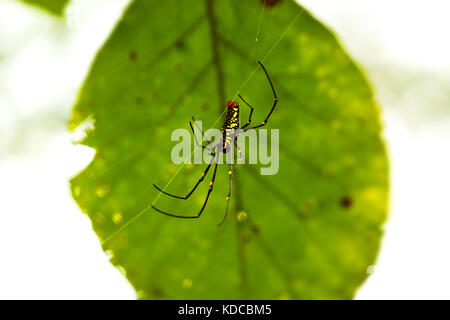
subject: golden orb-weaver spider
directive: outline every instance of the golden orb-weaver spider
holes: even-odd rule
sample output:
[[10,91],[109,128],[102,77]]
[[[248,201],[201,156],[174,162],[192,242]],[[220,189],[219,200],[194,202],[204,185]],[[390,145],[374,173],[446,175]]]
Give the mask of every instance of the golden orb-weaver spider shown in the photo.
[[[178,218],[192,219],[199,218],[203,212],[208,202],[210,195],[213,190],[218,166],[218,157],[221,152],[225,153],[229,152],[231,143],[236,141],[239,134],[246,131],[262,127],[266,125],[277,104],[278,100],[277,95],[271,80],[267,71],[262,63],[258,61],[268,80],[272,90],[274,98],[272,107],[263,122],[253,127],[249,127],[251,123],[254,109],[239,93],[238,96],[250,109],[249,117],[247,122],[244,126],[240,127],[239,115],[240,111],[240,105],[235,101],[228,101],[225,120],[222,129],[222,137],[216,145],[212,147],[205,146],[199,143],[193,127],[192,122],[189,123],[196,143],[200,148],[212,150],[211,154],[212,158],[202,175],[193,188],[184,196],[179,196],[171,194],[163,190],[154,184],[153,185],[158,191],[173,198],[187,200],[194,192],[204,179],[214,162],[215,162],[214,170],[212,178],[210,182],[208,192],[204,202],[200,210],[196,215],[190,216],[186,216],[178,215],[161,210],[152,205],[152,208],[158,212],[165,215]],[[219,224],[220,226],[225,220],[228,213],[229,202],[231,195],[233,166],[231,163],[228,173],[229,177],[229,191],[226,199],[227,203],[224,217]],[[194,124],[196,119],[192,118]],[[204,133],[201,131],[203,138]]]

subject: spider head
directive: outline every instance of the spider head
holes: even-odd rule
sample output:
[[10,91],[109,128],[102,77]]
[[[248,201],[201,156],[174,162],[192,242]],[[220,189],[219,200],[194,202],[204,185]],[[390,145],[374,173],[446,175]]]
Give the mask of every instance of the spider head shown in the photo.
[[227,104],[227,108],[237,107],[235,106],[237,106],[237,102],[233,101],[228,101]]

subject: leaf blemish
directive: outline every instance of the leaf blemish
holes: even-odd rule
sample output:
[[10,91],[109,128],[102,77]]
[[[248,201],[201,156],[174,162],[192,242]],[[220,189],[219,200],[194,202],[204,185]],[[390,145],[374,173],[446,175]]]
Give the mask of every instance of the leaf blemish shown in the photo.
[[183,288],[187,289],[191,288],[193,283],[191,279],[187,278],[183,280],[182,285]]
[[237,220],[240,222],[244,222],[247,218],[247,213],[244,211],[240,211],[237,215]]
[[252,228],[253,233],[257,234],[259,233],[261,228],[260,227],[259,225],[255,224],[254,225],[253,223]]
[[185,49],[185,42],[181,40],[178,40],[175,44],[175,45],[178,50],[182,50]]
[[121,212],[115,212],[112,217],[112,221],[116,224],[120,224],[123,220],[123,216]]
[[276,5],[280,2],[282,1],[280,0],[261,0],[261,1],[265,6],[272,7]]
[[129,59],[132,61],[136,61],[138,58],[138,53],[136,51],[132,50],[129,53]]
[[340,200],[340,206],[343,208],[348,209],[352,206],[353,202],[352,198],[349,196],[343,196]]
[[99,186],[95,191],[95,192],[98,197],[98,198],[102,198],[106,196],[108,194],[109,190],[110,189],[106,186]]
[[251,241],[252,239],[251,235],[250,235],[247,233],[243,233],[239,236],[241,236],[241,239],[242,241],[247,243]]

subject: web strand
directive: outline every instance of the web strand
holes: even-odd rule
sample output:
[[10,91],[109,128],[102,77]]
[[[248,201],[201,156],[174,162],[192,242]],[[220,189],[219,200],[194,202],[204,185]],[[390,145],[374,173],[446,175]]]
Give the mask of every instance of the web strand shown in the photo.
[[[275,48],[276,48],[292,27],[300,16],[304,11],[305,9],[302,7],[294,18],[293,20],[285,30],[280,36],[274,44],[260,61],[263,62],[268,58]],[[233,98],[233,99],[237,99],[238,95],[246,85],[256,72],[258,68],[258,66],[254,68],[254,69],[250,74],[248,78],[243,82],[242,86],[238,89]]]
[[259,39],[259,34],[261,29],[262,21],[266,4],[265,5],[266,0],[263,0],[263,4],[261,10],[260,15],[256,32],[255,38],[255,42],[253,48],[252,57],[255,58],[256,49]]

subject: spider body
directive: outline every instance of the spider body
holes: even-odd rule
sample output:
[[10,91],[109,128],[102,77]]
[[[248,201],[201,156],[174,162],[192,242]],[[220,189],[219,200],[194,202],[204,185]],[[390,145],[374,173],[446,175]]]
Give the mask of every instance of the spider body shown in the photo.
[[240,123],[239,118],[240,112],[240,108],[238,103],[230,100],[227,104],[227,111],[226,116],[222,130],[223,153],[227,153],[230,149],[230,145],[231,145],[235,136],[236,131],[239,127]]
[[[241,127],[239,119],[240,113],[240,105],[235,101],[229,101],[226,106],[227,110],[225,120],[222,129],[222,136],[219,142],[213,146],[206,146],[200,143],[197,139],[192,122],[190,122],[190,126],[193,133],[195,141],[198,146],[211,152],[211,160],[195,185],[185,196],[180,196],[169,193],[161,189],[153,183],[153,185],[159,192],[177,199],[187,200],[194,192],[207,175],[211,167],[215,161],[214,169],[205,200],[199,212],[195,215],[188,216],[184,215],[179,215],[164,211],[152,205],[152,208],[158,212],[165,215],[178,218],[192,219],[199,218],[203,212],[209,199],[210,195],[213,190],[218,166],[218,158],[221,153],[226,153],[233,149],[231,147],[234,139],[237,139],[238,135],[242,132],[262,127],[266,125],[277,104],[278,100],[275,90],[267,71],[261,62],[258,61],[268,80],[274,97],[272,107],[261,124],[249,127],[252,121],[252,116],[254,109],[239,93],[238,96],[250,109],[248,121]],[[229,190],[226,199],[227,202],[225,214],[222,221],[218,224],[220,225],[224,222],[227,216],[232,187],[232,180],[233,166],[231,163],[228,171],[229,181]],[[201,132],[204,138],[204,134],[196,123],[194,118],[192,118],[194,123]]]

